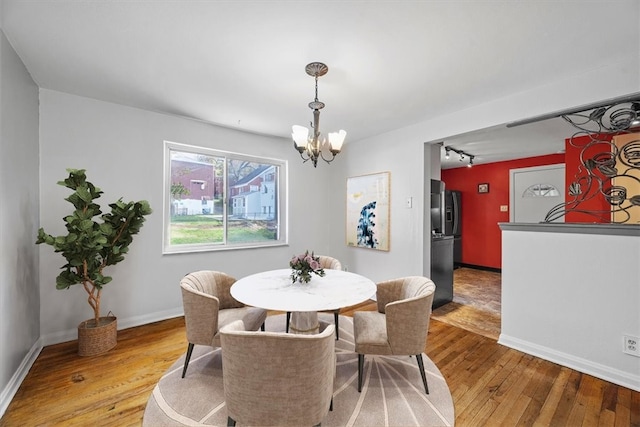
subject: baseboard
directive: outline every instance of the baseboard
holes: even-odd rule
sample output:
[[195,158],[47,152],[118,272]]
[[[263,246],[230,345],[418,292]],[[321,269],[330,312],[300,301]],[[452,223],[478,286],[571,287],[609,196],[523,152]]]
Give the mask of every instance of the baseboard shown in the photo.
[[2,417],[6,411],[9,405],[32,366],[43,348],[41,339],[39,339],[31,348],[22,361],[20,365],[9,381],[7,385],[0,394],[0,417]]
[[[125,318],[118,317],[118,330],[126,329],[173,318],[185,315],[182,305],[173,309],[144,315]],[[74,329],[56,332],[45,335],[40,338],[42,342],[42,346],[46,346],[69,341],[77,340],[78,334],[77,328]]]
[[118,318],[118,329],[127,329],[133,327],[144,325],[177,317],[184,316],[184,310],[182,305],[179,306],[170,310],[166,310],[161,312],[151,313],[150,314],[123,319]]
[[587,360],[570,354],[557,351],[550,348],[516,338],[501,334],[497,343],[549,361],[601,379],[636,391],[640,392],[640,376]]
[[457,266],[462,267],[469,268],[479,270],[489,271],[494,272],[501,273],[501,268],[482,266],[470,264],[461,263]]

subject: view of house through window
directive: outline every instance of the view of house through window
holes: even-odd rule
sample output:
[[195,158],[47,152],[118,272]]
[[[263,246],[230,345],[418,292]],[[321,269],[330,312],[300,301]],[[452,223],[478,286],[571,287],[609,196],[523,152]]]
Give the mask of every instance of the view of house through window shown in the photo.
[[164,245],[165,252],[179,252],[270,245],[286,243],[285,227],[280,227],[285,218],[283,210],[284,202],[281,195],[285,193],[285,161],[267,159],[166,142],[165,161],[167,169],[165,187],[169,195],[166,209]]

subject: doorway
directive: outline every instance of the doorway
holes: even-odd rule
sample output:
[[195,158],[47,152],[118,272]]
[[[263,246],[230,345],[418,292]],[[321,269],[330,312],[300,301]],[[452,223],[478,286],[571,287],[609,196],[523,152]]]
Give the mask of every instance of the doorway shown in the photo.
[[[548,212],[554,207],[565,202],[565,164],[560,164],[514,169],[510,169],[510,222],[523,223],[536,223],[543,222]],[[563,215],[557,222],[564,222]]]

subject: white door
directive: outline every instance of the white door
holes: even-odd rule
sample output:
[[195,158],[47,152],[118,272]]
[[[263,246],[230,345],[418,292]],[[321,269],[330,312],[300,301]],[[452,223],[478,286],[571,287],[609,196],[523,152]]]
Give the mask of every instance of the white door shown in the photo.
[[[565,164],[560,164],[510,170],[510,222],[527,223],[537,223],[542,222],[549,211],[555,206],[565,202]],[[565,222],[563,216],[553,222]]]

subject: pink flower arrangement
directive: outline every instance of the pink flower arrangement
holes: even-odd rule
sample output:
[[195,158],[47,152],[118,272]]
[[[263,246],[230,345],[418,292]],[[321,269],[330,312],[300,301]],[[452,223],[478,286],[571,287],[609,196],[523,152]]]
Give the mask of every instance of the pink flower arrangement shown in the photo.
[[308,250],[303,254],[297,255],[290,260],[289,264],[292,269],[291,278],[293,282],[308,283],[311,279],[311,272],[321,277],[325,275],[325,270],[320,266],[319,257],[315,257],[313,252],[310,254]]

